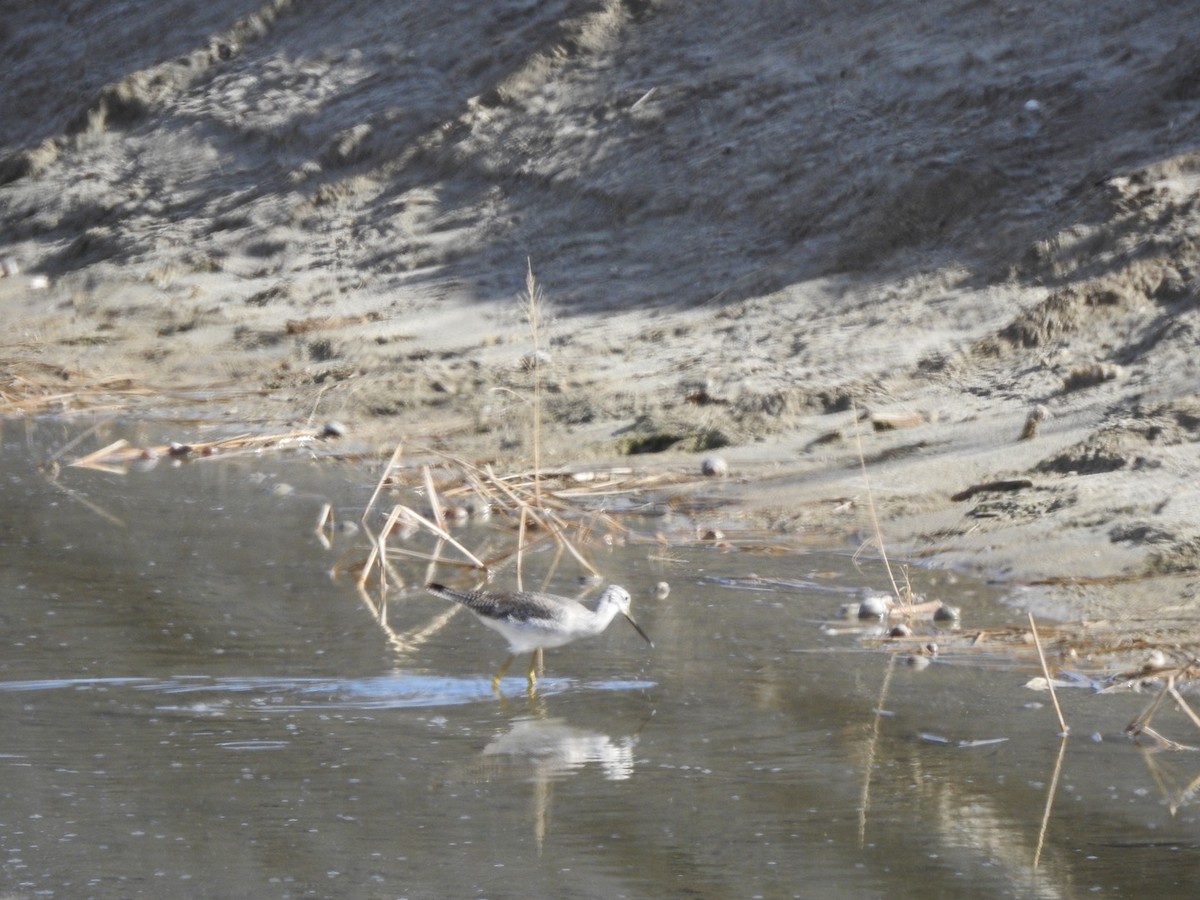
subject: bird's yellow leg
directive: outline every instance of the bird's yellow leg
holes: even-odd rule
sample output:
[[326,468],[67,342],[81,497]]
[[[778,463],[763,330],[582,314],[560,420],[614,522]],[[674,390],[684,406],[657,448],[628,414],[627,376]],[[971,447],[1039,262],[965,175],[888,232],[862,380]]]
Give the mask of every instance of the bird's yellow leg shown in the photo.
[[534,692],[536,686],[538,665],[539,660],[538,658],[541,652],[540,648],[531,653],[527,674],[528,686],[530,693]]
[[491,685],[494,692],[498,694],[501,692],[499,688],[501,680],[511,665],[515,657],[512,653],[505,660],[493,676],[491,680]]

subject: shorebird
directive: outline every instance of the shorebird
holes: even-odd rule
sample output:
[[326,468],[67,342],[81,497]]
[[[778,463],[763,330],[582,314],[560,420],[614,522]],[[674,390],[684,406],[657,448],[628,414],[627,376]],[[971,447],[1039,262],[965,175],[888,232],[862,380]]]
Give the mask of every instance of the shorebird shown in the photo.
[[511,652],[491,679],[492,689],[498,693],[500,681],[517,655],[523,653],[531,653],[527,676],[530,689],[534,688],[537,650],[562,646],[579,638],[597,635],[604,631],[619,611],[652,647],[652,642],[630,614],[631,596],[625,589],[616,585],[607,586],[592,609],[573,599],[546,593],[527,591],[460,590],[432,582],[425,587],[434,595],[461,604],[473,612],[482,623],[503,635],[509,643]]

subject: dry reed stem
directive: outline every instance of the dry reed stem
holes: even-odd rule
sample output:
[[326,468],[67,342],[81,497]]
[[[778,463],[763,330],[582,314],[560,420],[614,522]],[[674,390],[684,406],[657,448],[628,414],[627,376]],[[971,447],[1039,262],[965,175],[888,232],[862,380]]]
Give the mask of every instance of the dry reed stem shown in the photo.
[[119,439],[107,445],[67,464],[71,467],[99,469],[104,471],[113,472],[113,468],[105,462],[124,449],[131,446],[126,439]]
[[1159,749],[1178,751],[1194,751],[1198,748],[1183,744],[1172,739],[1168,738],[1147,725],[1142,728],[1139,734],[1147,736],[1153,739],[1157,744]]
[[[543,511],[558,507],[564,511],[576,509],[566,503],[551,504],[546,500],[547,495],[543,490],[540,502],[535,496],[531,504],[525,489],[527,481],[529,487],[535,486],[535,479],[525,473],[499,477],[489,465],[481,468],[462,459],[445,453],[437,454],[458,468],[460,475],[466,484],[458,488],[442,491],[447,496],[470,489],[481,499],[490,502],[497,511],[514,517],[522,505],[531,505]],[[596,512],[596,516],[602,517],[607,528],[623,532],[628,530],[616,520],[606,513]],[[507,503],[497,503],[498,493],[507,499]],[[657,475],[650,479],[651,485],[659,479]],[[548,496],[558,499],[558,492],[553,492]],[[555,476],[565,476],[569,473],[555,472]],[[587,496],[589,492],[581,491],[577,495]],[[593,492],[603,496],[605,492]]]
[[[1192,708],[1178,691],[1175,685],[1176,678],[1172,677],[1169,682],[1171,695],[1175,699],[1177,704],[1192,722],[1194,726],[1200,729],[1200,719]],[[1182,672],[1186,672],[1192,669],[1198,661],[1194,656],[1179,670]]]
[[887,573],[895,597],[900,604],[905,605],[907,600],[902,594],[895,579],[883,540],[882,532],[873,498],[861,437],[861,426],[856,402],[852,406],[856,422],[855,437],[859,462],[866,493],[869,514],[877,545]]
[[521,506],[519,515],[518,532],[516,555],[516,566],[515,564],[517,589],[523,591],[523,561],[525,545],[525,538],[527,527],[527,507]]
[[104,425],[108,424],[108,420],[97,422],[77,435],[53,453],[48,461],[50,463],[57,464],[57,460],[85,440],[98,432]]
[[426,464],[423,468],[423,478],[426,492],[432,514],[439,529],[444,532],[446,531],[446,525],[443,508],[438,496],[438,493],[432,479],[430,467]]
[[[378,537],[364,524],[364,532],[372,545],[372,549],[363,565],[358,582],[359,587],[364,586],[377,559],[380,566],[380,579],[381,589],[386,590],[386,577],[385,568],[391,568],[387,556],[386,538],[404,510],[396,506],[390,513]],[[393,571],[397,575],[397,579],[403,585],[403,578]]]
[[1069,734],[1069,728],[1064,717],[1042,647],[1035,620],[1031,611],[1028,615],[1030,627],[1039,658],[1061,729],[1063,735]]
[[543,527],[547,529],[558,544],[562,547],[590,574],[594,576],[599,576],[599,572],[580,552],[575,546],[561,531],[561,523],[548,510],[544,511],[550,515],[553,522],[553,527],[538,514],[531,511],[534,520],[541,523]]
[[1151,733],[1150,723],[1158,708],[1167,695],[1167,689],[1170,684],[1169,678],[1147,708],[1126,726],[1125,732],[1135,737],[1143,733]]
[[225,458],[232,452],[243,451],[258,451],[269,448],[281,449],[286,446],[304,444],[317,440],[319,435],[311,431],[293,431],[279,434],[263,435],[245,434],[213,441],[199,442],[186,445],[157,445],[149,447],[137,447],[122,439],[78,458],[66,464],[71,467],[91,469],[121,475],[127,474],[130,464],[137,461],[164,457],[193,460]]
[[[332,504],[325,502],[322,506],[314,531],[323,548],[327,550],[332,549],[332,541],[330,537],[335,526],[333,516],[333,509]],[[326,533],[327,526],[330,533],[328,537]]]
[[400,442],[395,448],[377,483],[375,488],[364,510],[361,521],[364,526],[367,524],[367,519],[371,512],[378,497],[382,491],[392,470],[396,464],[403,450],[403,442]]
[[1196,750],[1197,748],[1167,738],[1151,727],[1150,722],[1165,698],[1169,695],[1188,719],[1200,730],[1200,718],[1179,692],[1176,686],[1178,673],[1188,671],[1196,662],[1194,657],[1190,662],[1177,671],[1167,675],[1164,685],[1146,710],[1126,726],[1125,732],[1136,738],[1141,735],[1149,736],[1162,747],[1177,750]]
[[[585,570],[594,575],[599,575],[598,571],[591,565],[561,532],[561,521],[548,507],[531,505],[494,474],[492,467],[486,466],[485,471],[488,481],[506,495],[521,516],[527,516],[553,536],[555,540],[563,543],[566,548]],[[543,519],[543,514],[549,517]],[[522,524],[526,521],[522,517]]]
[[439,540],[435,546],[428,563],[422,583],[427,584],[435,580],[435,575],[438,565],[444,562],[448,565],[452,562],[444,559],[443,552],[445,545],[445,541]]
[[[428,553],[403,547],[388,547],[387,551],[390,555],[399,556],[475,571],[480,571],[480,566],[473,562],[451,559],[441,555],[440,547],[432,553]],[[439,541],[439,544],[444,544],[444,541]]]
[[546,572],[543,578],[541,588],[542,591],[547,591],[552,581],[553,577],[561,562],[564,550],[564,544],[556,542],[554,555],[546,569]]
[[402,504],[398,504],[393,511],[400,510],[410,516],[434,535],[448,543],[465,556],[475,568],[487,574],[489,568],[469,550],[452,536],[443,528],[414,510]]
[[532,437],[534,480],[534,501],[536,506],[541,506],[540,472],[541,468],[541,351],[540,343],[541,309],[544,300],[544,295],[533,273],[531,259],[527,257],[527,272],[522,305],[531,333],[533,351],[531,355],[533,376]]

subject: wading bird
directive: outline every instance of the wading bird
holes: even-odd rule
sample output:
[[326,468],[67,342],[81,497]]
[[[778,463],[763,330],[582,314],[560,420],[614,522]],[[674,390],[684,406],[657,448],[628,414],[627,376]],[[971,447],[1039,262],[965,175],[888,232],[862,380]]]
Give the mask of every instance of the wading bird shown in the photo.
[[562,646],[577,639],[597,635],[605,630],[617,613],[623,615],[640,635],[653,647],[653,642],[635,621],[630,613],[631,597],[625,589],[616,585],[607,586],[592,609],[571,598],[541,592],[519,591],[462,590],[431,582],[426,587],[432,594],[467,607],[487,626],[503,635],[510,644],[510,654],[492,678],[492,687],[498,694],[500,681],[516,656],[522,653],[531,653],[527,677],[531,691],[536,681],[535,669],[538,650]]

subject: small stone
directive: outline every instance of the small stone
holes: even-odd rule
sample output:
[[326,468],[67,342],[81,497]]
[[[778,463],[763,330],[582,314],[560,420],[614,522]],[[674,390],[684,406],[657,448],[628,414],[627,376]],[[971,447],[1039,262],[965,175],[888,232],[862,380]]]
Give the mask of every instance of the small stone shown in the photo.
[[344,437],[348,431],[345,425],[337,421],[328,421],[323,426],[318,436],[323,439]]
[[933,621],[939,623],[957,623],[961,618],[961,610],[957,607],[944,604],[936,609],[933,614]]
[[468,521],[470,517],[470,512],[467,507],[460,505],[452,505],[447,507],[443,511],[444,517],[449,521],[458,524],[462,524]]
[[701,462],[701,474],[707,477],[723,477],[727,476],[729,471],[728,464],[722,457],[716,456],[707,456]]
[[656,598],[661,600],[666,598],[670,592],[670,586],[668,582],[664,581],[657,583],[654,594]]
[[881,594],[875,594],[866,597],[859,603],[857,616],[860,620],[881,619],[886,616],[892,604],[890,596]]

